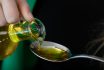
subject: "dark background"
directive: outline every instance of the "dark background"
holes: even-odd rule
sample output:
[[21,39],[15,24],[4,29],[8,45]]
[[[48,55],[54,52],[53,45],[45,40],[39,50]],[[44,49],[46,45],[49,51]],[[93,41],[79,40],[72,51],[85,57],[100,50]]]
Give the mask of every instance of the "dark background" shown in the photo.
[[[99,0],[79,0],[81,1],[73,0],[37,0],[37,2],[36,7],[35,7],[33,12],[34,16],[38,18],[43,21],[44,24],[46,28],[46,39],[44,40],[47,40],[59,43],[68,47],[74,53],[80,54],[85,52],[83,47],[88,43],[88,41],[92,40],[96,38],[99,38],[99,35],[102,31],[104,27],[104,25],[102,24],[104,21],[104,2]],[[94,60],[88,59],[83,59],[79,58],[81,59],[74,59],[66,62],[58,63],[53,63],[49,62],[39,59],[39,60],[35,68],[33,69],[38,69],[49,70],[53,69],[54,70],[67,70],[82,69],[86,70],[84,69],[90,70],[88,69],[97,70],[103,70],[103,63],[98,62]]]
[[[46,28],[46,38],[45,40],[56,42],[61,44],[64,45],[70,49],[72,53],[77,54],[87,53],[86,52],[87,49],[84,48],[88,42],[93,40],[97,38],[103,37],[104,35],[102,33],[104,29],[104,4],[103,0],[68,0],[37,0],[37,3],[35,7],[34,8],[33,15],[41,20],[44,24]],[[49,62],[44,60],[37,57],[38,59],[37,63],[31,68],[33,69],[28,69],[28,66],[23,69],[28,70],[77,70],[103,70],[104,68],[104,63],[99,62],[94,60],[88,59],[81,59],[83,58],[73,59],[65,62],[57,63]],[[2,65],[2,60],[0,63],[0,69]],[[99,34],[102,34],[102,36],[99,36]],[[104,54],[104,49],[102,51]],[[102,55],[104,56],[103,53]]]

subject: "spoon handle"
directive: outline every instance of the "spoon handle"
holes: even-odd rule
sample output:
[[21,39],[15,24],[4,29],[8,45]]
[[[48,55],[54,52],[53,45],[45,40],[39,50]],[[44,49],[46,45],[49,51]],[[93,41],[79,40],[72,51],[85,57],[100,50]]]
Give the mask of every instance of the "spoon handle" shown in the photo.
[[77,56],[73,56],[69,59],[73,59],[82,58],[92,59],[100,62],[104,62],[104,58],[96,57],[98,56],[88,55],[75,55]]

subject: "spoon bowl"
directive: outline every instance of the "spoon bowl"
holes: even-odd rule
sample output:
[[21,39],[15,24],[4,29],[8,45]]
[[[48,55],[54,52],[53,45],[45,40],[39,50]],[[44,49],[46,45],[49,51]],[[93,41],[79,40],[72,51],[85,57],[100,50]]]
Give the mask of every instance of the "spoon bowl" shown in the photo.
[[71,53],[69,49],[66,47],[57,43],[48,41],[43,41],[43,42],[40,46],[38,40],[37,42],[33,42],[30,46],[31,47],[31,51],[37,56],[45,60],[53,62],[61,62],[69,60],[70,56],[71,58]]

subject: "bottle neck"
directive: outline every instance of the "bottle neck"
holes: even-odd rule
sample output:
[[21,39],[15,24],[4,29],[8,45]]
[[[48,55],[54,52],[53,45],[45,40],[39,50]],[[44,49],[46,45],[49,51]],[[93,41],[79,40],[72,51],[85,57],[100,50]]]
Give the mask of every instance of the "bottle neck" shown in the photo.
[[30,22],[26,21],[20,22],[17,24],[10,24],[9,26],[9,30],[8,28],[9,32],[8,30],[9,34],[9,35],[12,41],[14,42],[18,42],[22,40],[29,40],[34,41],[39,40],[41,42],[44,40],[45,36],[45,28],[41,21],[37,19],[34,21]]

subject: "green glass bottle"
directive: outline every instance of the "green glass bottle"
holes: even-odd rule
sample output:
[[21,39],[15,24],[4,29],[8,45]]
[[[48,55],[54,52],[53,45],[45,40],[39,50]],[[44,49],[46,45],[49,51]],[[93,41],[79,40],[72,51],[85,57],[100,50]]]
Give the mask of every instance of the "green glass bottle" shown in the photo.
[[12,54],[15,50],[19,42],[23,40],[38,41],[41,43],[44,39],[46,34],[45,32],[45,28],[43,24],[39,19],[35,18],[35,20],[31,22],[26,21],[22,21],[16,24],[10,24],[6,26],[0,27],[0,60],[1,60]]

